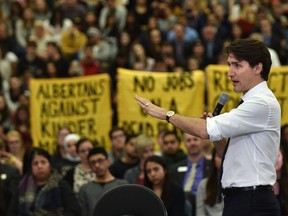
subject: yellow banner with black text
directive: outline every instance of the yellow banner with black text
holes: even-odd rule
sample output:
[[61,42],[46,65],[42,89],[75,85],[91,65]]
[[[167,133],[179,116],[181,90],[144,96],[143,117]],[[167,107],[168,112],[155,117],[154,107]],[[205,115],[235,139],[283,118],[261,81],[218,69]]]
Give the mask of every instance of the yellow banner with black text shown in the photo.
[[139,107],[134,98],[136,94],[140,96],[145,97],[152,101],[155,104],[176,112],[187,116],[200,117],[204,110],[204,90],[205,86],[204,81],[204,72],[199,70],[192,73],[185,73],[181,74],[179,73],[147,72],[135,71],[124,69],[118,69],[118,106],[119,126],[123,127],[127,133],[132,133],[136,134],[140,133],[144,133],[153,137],[156,138],[159,131],[164,128],[173,129],[172,125],[147,115],[148,114]]
[[31,131],[33,139],[33,145],[41,147],[47,150],[51,153],[55,151],[56,145],[57,133],[61,127],[67,126],[75,133],[82,137],[86,137],[95,141],[101,146],[109,148],[109,132],[112,122],[110,121],[112,113],[111,109],[110,88],[110,79],[108,74],[101,74],[99,75],[73,78],[59,79],[32,79],[30,84],[31,94]]

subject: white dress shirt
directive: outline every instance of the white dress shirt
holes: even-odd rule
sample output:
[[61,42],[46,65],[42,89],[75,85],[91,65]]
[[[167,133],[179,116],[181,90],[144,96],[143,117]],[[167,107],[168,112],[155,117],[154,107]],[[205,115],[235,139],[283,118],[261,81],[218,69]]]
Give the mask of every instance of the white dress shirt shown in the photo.
[[222,188],[233,187],[241,187],[259,185],[273,185],[276,179],[276,174],[274,166],[276,162],[280,141],[281,110],[278,102],[272,91],[268,88],[267,83],[263,81],[242,96],[244,103],[227,113],[207,119],[207,130],[211,141],[215,141],[230,137],[230,141],[223,165]]

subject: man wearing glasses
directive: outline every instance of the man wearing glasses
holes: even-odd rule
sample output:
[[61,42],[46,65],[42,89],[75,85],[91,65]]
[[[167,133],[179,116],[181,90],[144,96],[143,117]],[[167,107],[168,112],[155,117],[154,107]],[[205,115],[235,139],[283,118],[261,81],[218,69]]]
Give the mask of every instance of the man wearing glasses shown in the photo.
[[108,158],[107,151],[103,148],[97,147],[92,149],[91,149],[87,157],[88,158],[88,162],[90,166],[92,171],[96,174],[95,180],[84,185],[80,188],[79,195],[79,202],[81,207],[82,215],[84,216],[91,215],[92,211],[93,211],[94,207],[99,200],[102,195],[108,190],[120,185],[129,183],[125,180],[115,178],[109,171],[109,167],[111,163]]

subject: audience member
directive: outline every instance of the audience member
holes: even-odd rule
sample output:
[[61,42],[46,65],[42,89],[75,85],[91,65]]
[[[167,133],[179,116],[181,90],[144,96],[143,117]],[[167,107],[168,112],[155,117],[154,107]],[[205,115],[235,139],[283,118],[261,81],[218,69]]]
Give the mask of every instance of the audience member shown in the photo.
[[80,4],[80,1],[74,0],[64,0],[60,6],[60,8],[63,12],[64,18],[69,18],[67,19],[74,20],[75,18],[79,19],[79,24],[82,24],[82,22],[84,18],[86,11],[85,7],[84,6]]
[[76,145],[79,140],[80,140],[80,136],[74,133],[69,133],[69,134],[65,136],[63,144],[65,153],[65,159],[69,162],[62,166],[61,173],[64,177],[66,173],[67,173],[67,171],[73,168],[80,162],[80,158],[78,154],[77,153],[77,149]]
[[[84,216],[91,215],[94,208],[96,204],[99,200],[102,195],[108,190],[120,185],[129,184],[124,180],[115,178],[109,171],[110,161],[109,161],[107,152],[102,148],[94,148],[90,150],[90,151],[87,157],[89,163],[92,171],[96,174],[96,178],[92,181],[88,183],[83,185],[80,189],[79,194],[79,203],[81,207],[81,215]],[[124,195],[123,199],[126,196]]]
[[66,153],[64,145],[64,139],[68,134],[72,133],[70,129],[66,126],[62,126],[64,127],[59,128],[55,145],[56,147],[55,151],[51,158],[51,163],[53,168],[54,168],[60,173],[62,173],[62,168],[65,169],[67,168],[63,168],[67,166],[69,167],[74,166],[75,164],[66,159]]
[[158,151],[155,152],[156,155],[162,156],[163,152],[164,141],[163,138],[165,134],[168,130],[167,128],[164,128],[160,130],[159,131],[157,135],[157,139]]
[[34,10],[34,14],[35,20],[47,21],[51,18],[52,14],[52,12],[47,4],[47,1],[45,0],[35,0]]
[[125,25],[126,21],[127,14],[127,10],[124,6],[119,3],[119,1],[113,0],[104,0],[104,7],[102,8],[100,12],[99,23],[99,27],[103,30],[105,27],[107,23],[108,19],[107,19],[109,15],[113,14],[116,18],[117,23],[117,27],[119,31],[122,31]]
[[129,57],[130,67],[133,69],[137,63],[140,63],[142,67],[143,68],[137,70],[144,71],[153,71],[153,70],[155,63],[155,59],[152,58],[146,55],[145,51],[143,47],[140,43],[134,43],[130,52]]
[[77,216],[80,215],[79,207],[77,201],[69,184],[61,179],[62,178],[57,171],[52,169],[51,164],[51,158],[48,152],[40,148],[32,148],[28,153],[25,161],[27,169],[24,173],[23,177],[21,178],[18,190],[14,193],[8,211],[8,216],[17,215],[54,215],[57,211],[57,215],[73,215]]
[[106,40],[102,39],[102,33],[99,29],[94,27],[90,27],[86,33],[88,37],[87,45],[92,47],[92,54],[95,59],[99,62],[101,68],[106,68],[109,63],[109,62],[111,55],[109,43]]
[[124,28],[120,33],[120,37],[121,37],[121,33],[126,32],[128,33],[129,37],[130,37],[132,42],[137,41],[141,32],[142,31],[141,26],[139,26],[133,12],[129,11],[127,15],[126,22]]
[[7,134],[6,136],[7,140],[7,150],[6,152],[2,152],[2,160],[3,158],[6,162],[7,163],[17,168],[17,169],[22,176],[23,170],[23,158],[25,151],[21,135],[18,131],[14,130],[10,130]]
[[60,39],[63,32],[70,28],[73,24],[72,20],[69,19],[64,17],[64,13],[60,8],[56,8],[52,11],[52,15],[48,22],[47,23],[48,29],[52,36],[52,40],[58,45],[59,45]]
[[194,57],[190,56],[187,61],[187,71],[189,72],[193,72],[193,71],[201,69],[198,67],[200,67],[198,59],[197,59]]
[[84,21],[82,29],[83,32],[87,32],[90,27],[97,28],[99,28],[98,22],[98,18],[94,12],[93,10],[88,10],[86,14],[85,13]]
[[109,135],[111,143],[111,149],[112,150],[108,151],[108,157],[110,162],[112,163],[122,156],[124,154],[124,150],[126,139],[126,134],[123,128],[115,127],[114,129],[113,127],[109,133]]
[[[79,26],[80,22],[79,17],[75,17],[73,20],[73,25],[70,27],[65,31],[63,31],[60,37],[59,45],[62,53],[69,60],[79,59],[79,53],[85,46],[87,42],[87,37],[84,33],[79,30]],[[75,0],[71,0],[72,1],[77,1]],[[66,1],[70,1],[70,0],[66,0]]]
[[276,173],[276,181],[274,185],[273,184],[274,193],[279,203],[281,211],[281,215],[286,216],[288,215],[288,187],[287,189],[288,181],[288,167],[286,163],[285,164],[286,159],[287,161],[286,156],[282,148],[280,147],[277,160],[275,165]]
[[180,40],[180,39],[184,42],[190,45],[192,44],[199,39],[199,33],[193,28],[187,25],[187,19],[184,15],[180,15],[178,18],[178,22],[175,24],[173,26],[169,32],[168,31],[167,39],[169,42],[173,42],[176,40]]
[[277,53],[279,57],[281,64],[286,64],[287,62],[287,56],[286,43],[284,38],[283,35],[278,35],[277,32],[274,32],[272,26],[272,22],[267,19],[262,19],[260,22],[260,31],[259,33],[261,34],[263,38],[263,42],[267,45],[267,47],[274,49]]
[[107,16],[107,20],[106,24],[102,30],[102,34],[104,38],[116,40],[119,38],[120,32],[117,25],[117,21],[115,16],[113,13]]
[[152,137],[144,134],[139,134],[136,138],[134,145],[135,149],[140,161],[139,160],[139,165],[129,169],[125,172],[124,177],[129,183],[134,184],[144,185],[144,164],[147,158],[153,155],[154,153],[154,141]]
[[219,190],[219,184],[218,183],[221,166],[221,158],[216,151],[217,150],[214,150],[212,156],[210,168],[210,172],[208,176],[202,180],[199,183],[196,195],[196,215],[207,216],[222,216],[224,205],[223,199],[219,200],[219,193],[218,188]]
[[11,122],[12,124],[11,117],[12,117],[10,113],[10,110],[6,102],[6,100],[4,96],[5,95],[0,94],[0,124],[3,128],[6,133],[11,127]]
[[157,28],[153,29],[149,32],[148,40],[148,44],[144,47],[145,44],[143,44],[143,46],[146,52],[149,57],[156,60],[157,61],[161,60],[162,42],[163,38],[159,29]]
[[242,27],[238,24],[237,23],[233,23],[231,29],[231,40],[234,41],[238,39],[240,39],[244,38]]
[[[195,39],[190,40],[186,39],[185,32],[185,27],[184,25],[180,23],[176,23],[173,28],[173,30],[172,32],[174,36],[170,40],[168,34],[168,40],[173,46],[174,54],[175,58],[175,62],[176,66],[181,66],[185,68],[187,67],[187,62],[188,58],[191,54],[192,50],[191,49],[192,43],[196,41],[198,38],[198,34],[193,37]],[[197,33],[196,30],[195,33]]]
[[13,63],[9,61],[6,57],[5,59],[5,52],[4,54],[5,50],[4,49],[0,47],[0,66],[1,68],[0,75],[2,78],[2,82],[7,82],[11,76],[11,75],[15,75],[12,67],[13,65]]
[[152,12],[153,13],[149,4],[151,2],[148,0],[135,0],[135,2],[133,6],[129,12],[135,17],[136,25],[140,27],[140,29],[146,28],[144,27],[147,26],[149,18],[150,17],[152,16]]
[[207,65],[205,57],[205,49],[204,45],[201,40],[197,40],[192,46],[192,52],[190,57],[192,57],[196,59],[197,61],[198,59],[199,64],[199,68],[200,70],[204,70]]
[[[58,45],[54,42],[53,41],[49,41],[46,45],[46,49],[45,58],[46,64],[50,63],[51,64],[55,67],[56,77],[62,78],[64,77],[68,77],[68,71],[69,63],[67,59],[65,58],[64,57],[60,51],[60,49]],[[47,74],[47,71],[46,72]]]
[[184,189],[172,181],[167,164],[162,157],[154,155],[147,158],[144,165],[144,171],[145,175],[144,180],[144,185],[154,191],[157,196],[161,198],[166,208],[167,212],[169,216],[186,216],[185,207],[185,195],[183,190]]
[[26,6],[23,11],[23,15],[22,19],[18,19],[16,22],[15,36],[18,44],[20,45],[22,49],[26,49],[27,43],[29,38],[32,33],[34,25],[35,18],[34,16],[34,12],[32,8],[28,6]]
[[[14,193],[17,192],[17,188],[20,180],[20,175],[17,169],[12,166],[5,163],[2,160],[1,149],[0,152],[0,215],[6,216],[8,208],[10,204],[10,202]],[[2,144],[0,144],[0,145],[4,145]]]
[[94,144],[93,141],[87,138],[81,138],[76,144],[76,151],[80,158],[80,163],[68,171],[64,177],[64,179],[68,182],[70,186],[73,190],[77,197],[82,184],[83,185],[94,180],[96,176],[94,172],[92,172],[91,168],[89,165],[87,157],[89,153],[90,150],[94,148]]
[[286,157],[286,162],[285,162],[287,165],[288,167],[288,124],[285,124],[281,126],[281,138],[280,145]]
[[161,58],[165,64],[167,68],[167,72],[173,72],[176,66],[175,58],[174,54],[175,56],[174,48],[172,44],[168,42],[163,42],[161,48]]
[[[14,129],[18,131],[21,135],[25,151],[31,148],[33,144],[32,141],[32,139],[30,127],[30,110],[28,105],[26,104],[21,104],[16,110],[14,115],[13,118],[13,123]],[[21,101],[19,98],[19,102]]]
[[199,138],[183,132],[183,140],[188,154],[187,159],[183,160],[171,168],[171,173],[174,179],[178,185],[182,186],[184,190],[186,195],[186,199],[191,202],[192,208],[192,216],[196,215],[195,214],[196,208],[196,195],[197,189],[199,184],[202,179],[208,176],[210,167],[210,160],[208,160],[204,157],[202,149],[202,140]]
[[[9,24],[6,22],[2,20],[1,22],[0,20],[0,42],[1,52],[13,52],[17,52],[17,45],[16,40],[13,36],[13,34],[10,30],[9,28]],[[2,53],[2,58],[6,57]]]
[[28,41],[27,44],[26,51],[23,57],[24,58],[20,58],[18,65],[17,75],[23,78],[23,75],[25,71],[28,71],[34,79],[35,78],[42,78],[44,74],[45,68],[45,64],[43,60],[37,56],[37,45],[35,41]]
[[117,178],[122,179],[124,178],[124,175],[127,170],[136,166],[139,164],[139,159],[136,153],[135,146],[134,147],[135,143],[136,135],[128,135],[126,139],[124,150],[124,155],[114,161],[109,168],[110,171],[113,176]]
[[[277,52],[273,49],[268,47],[268,49],[270,53],[272,64],[271,66],[276,67],[280,67],[281,65],[281,63],[278,56]],[[259,33],[255,33],[257,32],[250,34],[250,36],[249,37],[263,42],[264,38],[263,40],[263,35],[262,35]]]
[[167,131],[163,136],[163,151],[162,156],[163,158],[166,162],[169,168],[170,168],[174,165],[184,160],[186,160],[187,156],[184,152],[181,147],[181,141],[176,132],[174,131]]
[[252,4],[251,5],[247,5],[243,8],[243,12],[242,12],[240,17],[235,23],[241,26],[243,32],[242,33],[244,37],[245,38],[249,36],[254,30],[255,32],[255,28],[257,28],[257,22],[259,22],[262,18],[258,19],[260,18],[257,19],[257,15],[259,14],[259,9],[256,9],[256,12]]
[[153,16],[151,16],[148,21],[148,23],[146,27],[147,28],[141,29],[141,31],[138,39],[139,41],[143,46],[145,50],[147,50],[147,46],[148,48],[150,42],[149,38],[150,36],[150,32],[155,29],[156,29],[160,30],[159,29],[157,21],[157,18]]
[[40,20],[36,20],[34,23],[33,31],[32,31],[30,36],[29,39],[30,41],[34,41],[37,45],[36,53],[39,58],[44,59],[46,56],[46,44],[52,40],[51,34],[50,33],[48,29],[44,24],[44,22]]
[[16,111],[19,106],[19,98],[23,91],[20,78],[16,76],[10,76],[8,82],[4,82],[3,84],[4,90],[4,96],[7,104],[9,108],[10,112],[12,116],[14,115]]
[[82,75],[85,76],[93,75],[98,74],[101,72],[101,67],[99,63],[95,58],[93,55],[93,47],[91,46],[86,46],[84,49],[84,53],[80,60],[80,64],[82,68]]
[[[10,3],[10,7],[7,11],[8,14],[9,12],[9,18],[7,19],[6,20],[7,23],[11,28],[9,32],[9,35],[15,35],[16,27],[16,22],[19,20],[23,18],[23,13],[24,5],[19,1],[13,1],[11,2]],[[13,38],[14,43],[17,41],[15,40],[17,39]],[[13,44],[14,47],[17,44]],[[9,45],[11,45],[10,43]],[[10,51],[12,51],[11,49]],[[8,31],[8,28],[7,29]],[[12,40],[12,37],[11,38]]]
[[217,29],[216,38],[219,38],[223,40],[227,40],[227,39],[231,38],[231,30],[232,24],[228,19],[227,13],[226,13],[224,4],[223,4],[218,1],[218,3],[213,4],[212,8],[212,12],[207,18],[207,24],[209,24],[214,25]]
[[205,66],[209,65],[210,64],[216,64],[217,62],[218,55],[220,54],[222,50],[223,42],[222,38],[216,38],[217,28],[211,25],[207,25],[203,27],[201,33],[201,39],[203,44],[205,48],[205,53],[204,57],[205,61]]
[[166,38],[168,32],[170,31],[173,26],[173,25],[177,23],[178,18],[174,12],[173,11],[172,6],[171,8],[167,2],[160,2],[157,8],[155,8],[153,13],[156,18],[158,23],[159,29]]

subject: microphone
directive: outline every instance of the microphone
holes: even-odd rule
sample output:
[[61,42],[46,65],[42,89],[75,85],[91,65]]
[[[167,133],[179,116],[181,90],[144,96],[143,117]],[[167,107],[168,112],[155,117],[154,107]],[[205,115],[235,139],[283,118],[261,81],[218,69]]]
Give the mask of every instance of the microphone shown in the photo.
[[212,114],[214,116],[215,116],[219,115],[222,109],[229,99],[229,95],[225,93],[222,93],[219,98],[218,102]]

